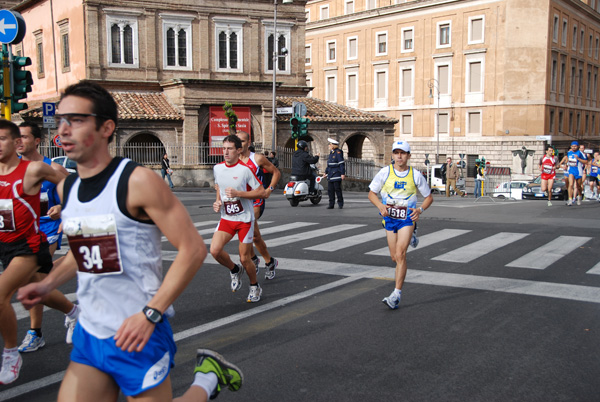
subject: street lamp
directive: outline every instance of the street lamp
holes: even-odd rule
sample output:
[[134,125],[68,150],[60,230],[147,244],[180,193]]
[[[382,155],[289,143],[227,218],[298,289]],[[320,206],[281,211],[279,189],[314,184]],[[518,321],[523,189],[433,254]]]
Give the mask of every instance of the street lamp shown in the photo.
[[433,89],[434,87],[437,91],[437,115],[436,119],[437,123],[437,141],[436,160],[436,164],[439,164],[439,118],[440,96],[439,83],[436,79],[432,78],[433,79],[430,79],[428,83],[429,91],[429,98],[433,98]]
[[[273,150],[275,150],[276,144],[277,117],[276,110],[276,74],[278,61],[279,57],[285,57],[287,54],[287,49],[283,48],[281,56],[278,53],[277,20],[277,1],[279,0],[274,0],[274,13],[273,36],[273,47],[272,60],[273,64],[272,87],[272,141],[271,146]],[[282,4],[291,4],[294,0],[282,0]]]

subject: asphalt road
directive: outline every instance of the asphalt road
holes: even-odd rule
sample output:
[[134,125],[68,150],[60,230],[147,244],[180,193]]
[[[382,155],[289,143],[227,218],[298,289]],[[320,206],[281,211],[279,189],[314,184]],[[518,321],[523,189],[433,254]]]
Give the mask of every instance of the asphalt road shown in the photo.
[[[175,305],[176,315],[171,320],[179,349],[172,374],[175,395],[181,395],[191,382],[196,347],[216,349],[244,369],[245,383],[238,393],[223,391],[218,400],[245,401],[380,401],[392,398],[413,401],[597,401],[600,394],[600,231],[597,220],[600,204],[592,200],[571,208],[558,201],[551,207],[539,201],[498,201],[437,197],[419,224],[420,245],[408,253],[408,273],[400,309],[391,311],[380,300],[392,291],[394,271],[376,209],[367,201],[365,193],[346,193],[345,209],[325,210],[326,199],[318,207],[306,202],[292,209],[280,193],[273,195],[260,222],[271,253],[281,261],[275,281],[267,281],[258,275],[264,290],[260,304],[246,304],[247,277],[240,292],[229,291],[229,274],[210,257]],[[68,360],[69,346],[64,343],[63,315],[49,310],[44,317],[45,348],[25,356],[19,381],[0,388],[0,401],[54,401]],[[207,242],[219,217],[211,211],[214,195],[208,190],[176,192]],[[166,240],[163,244],[165,269],[174,256],[174,248]],[[19,336],[23,337],[28,327],[26,314],[19,310]],[[70,296],[76,290],[74,281],[61,289]],[[227,247],[235,254],[237,241]]]

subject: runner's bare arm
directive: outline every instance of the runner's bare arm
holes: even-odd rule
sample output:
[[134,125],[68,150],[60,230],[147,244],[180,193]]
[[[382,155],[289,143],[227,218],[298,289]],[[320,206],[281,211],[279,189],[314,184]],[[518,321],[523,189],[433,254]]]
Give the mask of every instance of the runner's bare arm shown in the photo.
[[[153,221],[174,247],[179,251],[169,269],[162,284],[152,299],[148,302],[148,306],[163,312],[173,303],[191,281],[201,266],[207,254],[207,249],[184,206],[175,196],[160,177],[148,169],[138,166],[131,174],[128,187],[127,208],[133,217],[141,219],[148,218]],[[146,344],[154,329],[155,325],[149,322],[141,311],[125,320],[115,335],[116,345],[124,350],[133,351],[141,351]]]
[[41,281],[28,284],[18,290],[17,298],[27,310],[41,302],[42,299],[53,290],[72,279],[77,275],[77,264],[71,250],[67,254],[54,262],[54,266],[50,273]]
[[374,206],[376,206],[383,217],[388,216],[388,212],[386,207],[385,206],[380,200],[378,195],[372,191],[369,191],[368,198]]
[[221,198],[220,196],[220,192],[218,184],[215,183],[216,196],[216,200],[213,204],[213,210],[218,213],[220,211],[222,204]]
[[69,174],[69,173],[66,169],[66,168],[59,164],[55,162],[51,162],[51,167],[64,175],[64,177],[68,176]]
[[43,181],[46,180],[51,182],[57,184],[67,176],[62,173],[54,169],[49,165],[41,161],[34,162],[30,162],[23,180],[23,188],[26,194],[32,195],[39,192]]
[[[281,173],[264,155],[260,154],[256,154],[256,159],[258,164],[260,168],[264,168],[268,172],[272,174],[272,178],[270,184],[269,182],[269,187],[276,188],[279,181],[281,177]],[[271,195],[271,190],[267,188],[267,194],[268,192],[267,198]]]
[[251,199],[260,199],[267,198],[267,190],[261,185],[254,190],[246,191],[241,191],[234,189],[230,187],[226,188],[225,193],[228,197],[233,197]]

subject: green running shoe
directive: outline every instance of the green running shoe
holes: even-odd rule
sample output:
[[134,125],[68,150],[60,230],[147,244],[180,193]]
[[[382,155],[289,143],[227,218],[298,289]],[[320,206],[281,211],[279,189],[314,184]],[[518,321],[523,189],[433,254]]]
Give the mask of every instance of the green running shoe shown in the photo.
[[197,361],[194,373],[202,372],[206,374],[211,372],[216,374],[218,381],[217,387],[209,399],[215,399],[223,387],[224,388],[228,388],[232,391],[237,391],[242,386],[243,378],[243,373],[238,367],[225,360],[225,358],[216,352],[208,349],[197,349]]

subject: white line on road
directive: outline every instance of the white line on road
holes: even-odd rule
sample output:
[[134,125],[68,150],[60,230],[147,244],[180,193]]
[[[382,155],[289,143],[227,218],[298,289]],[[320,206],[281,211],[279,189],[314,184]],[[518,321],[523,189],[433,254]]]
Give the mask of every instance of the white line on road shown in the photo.
[[600,262],[598,263],[588,271],[586,272],[589,274],[595,274],[600,275]]
[[364,233],[357,235],[339,239],[330,242],[322,243],[318,245],[310,247],[305,248],[305,250],[332,252],[338,251],[342,249],[355,246],[363,243],[382,238],[385,238],[386,236],[385,230],[380,229],[378,230]]
[[592,239],[591,237],[563,236],[559,236],[559,237],[544,245],[513,261],[505,265],[508,267],[513,267],[535,269],[544,269],[549,266]]
[[344,224],[340,225],[304,232],[295,234],[287,236],[280,237],[276,239],[271,239],[266,241],[266,245],[269,247],[274,247],[282,245],[286,245],[291,243],[314,238],[317,237],[325,236],[329,234],[338,233],[345,230],[349,230],[361,227],[366,225],[360,224]]
[[[444,229],[425,235],[419,236],[419,244],[417,248],[411,248],[410,246],[407,252],[417,251],[421,249],[437,243],[443,241],[459,236],[466,233],[470,232],[470,230],[452,229]],[[384,247],[364,254],[370,255],[385,256],[389,256],[389,247]]]
[[[286,224],[265,228],[260,228],[261,235],[268,235],[276,233],[285,232],[291,230],[297,229],[317,224],[318,223],[306,222],[294,222],[292,223]],[[207,245],[211,244],[212,238],[203,239]],[[271,221],[259,221],[260,225],[271,223]],[[237,236],[231,239],[234,242],[238,240]]]
[[467,263],[472,261],[509,244],[529,235],[526,233],[515,233],[501,232],[494,235],[459,248],[436,257],[432,258],[432,260],[444,261],[448,262]]

